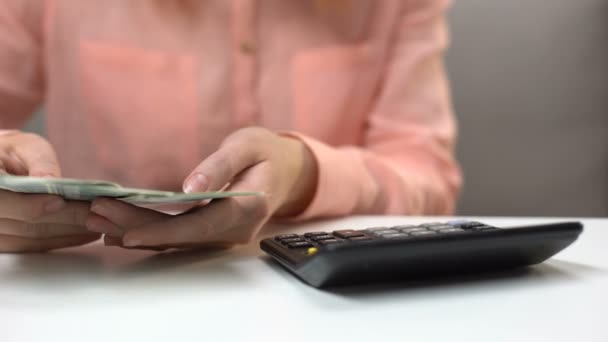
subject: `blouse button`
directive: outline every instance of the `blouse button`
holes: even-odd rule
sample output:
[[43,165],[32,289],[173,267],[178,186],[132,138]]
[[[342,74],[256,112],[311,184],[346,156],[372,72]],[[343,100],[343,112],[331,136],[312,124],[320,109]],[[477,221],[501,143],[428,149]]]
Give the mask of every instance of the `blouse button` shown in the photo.
[[255,47],[252,43],[246,42],[242,42],[240,45],[240,50],[243,54],[247,54],[249,55],[254,53],[255,51]]

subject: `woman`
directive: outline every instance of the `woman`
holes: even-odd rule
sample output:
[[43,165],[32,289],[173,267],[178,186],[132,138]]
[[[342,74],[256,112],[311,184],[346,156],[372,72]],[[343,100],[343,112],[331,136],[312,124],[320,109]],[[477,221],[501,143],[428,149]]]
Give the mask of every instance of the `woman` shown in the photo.
[[[105,244],[136,248],[186,247],[247,242],[268,219],[297,220],[353,214],[451,214],[461,179],[453,155],[455,128],[441,56],[447,42],[444,14],[447,0],[211,0],[207,1],[133,0],[82,1],[78,0],[4,0],[0,6],[0,127],[5,129],[0,136],[2,167],[9,173],[37,176],[108,179],[130,186],[171,190],[198,191],[229,189],[266,192],[266,197],[247,197],[218,201],[174,216],[108,199],[97,200],[91,205],[64,201],[53,196],[0,193],[0,252],[42,251],[90,242],[105,234]],[[41,103],[46,107],[49,141],[16,130]]]

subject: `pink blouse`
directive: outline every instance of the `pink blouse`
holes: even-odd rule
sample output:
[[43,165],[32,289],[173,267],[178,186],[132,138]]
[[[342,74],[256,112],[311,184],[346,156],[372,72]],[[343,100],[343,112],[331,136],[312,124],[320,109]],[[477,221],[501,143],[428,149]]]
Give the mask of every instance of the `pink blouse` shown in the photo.
[[240,128],[253,125],[290,133],[307,144],[319,163],[319,182],[314,199],[300,218],[355,214],[451,214],[462,179],[453,152],[456,128],[441,56],[448,42],[444,16],[447,0],[351,0],[339,11],[319,11],[311,0],[208,0],[184,13],[162,4],[171,2],[144,0],[2,0],[0,7],[0,128],[18,128],[41,104],[45,106],[49,138],[58,153],[65,176],[106,179],[130,186],[179,190],[184,178],[201,160],[214,151],[225,136]]

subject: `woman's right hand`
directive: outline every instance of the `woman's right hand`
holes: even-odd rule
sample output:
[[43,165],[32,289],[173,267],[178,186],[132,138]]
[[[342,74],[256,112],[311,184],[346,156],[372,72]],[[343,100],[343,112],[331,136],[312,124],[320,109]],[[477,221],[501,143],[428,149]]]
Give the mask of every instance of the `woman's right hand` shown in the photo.
[[[85,228],[85,222],[90,210],[89,202],[66,201],[61,197],[53,195],[23,194],[0,190],[0,253],[14,252],[42,252],[59,248],[81,245],[97,240],[101,234],[92,233]],[[4,172],[17,175],[26,175],[40,177],[60,177],[61,173],[55,152],[50,144],[43,138],[38,135],[16,131],[0,131],[0,172]]]

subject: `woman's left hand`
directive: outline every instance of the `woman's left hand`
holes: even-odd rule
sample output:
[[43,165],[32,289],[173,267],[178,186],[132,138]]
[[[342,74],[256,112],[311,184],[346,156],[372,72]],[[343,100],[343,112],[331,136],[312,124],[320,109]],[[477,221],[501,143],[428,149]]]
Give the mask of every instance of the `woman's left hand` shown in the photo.
[[302,212],[313,198],[317,180],[317,166],[313,155],[305,145],[297,139],[281,136],[262,128],[244,128],[226,138],[218,150],[197,166],[184,183],[184,192],[219,191],[228,185],[228,191],[262,191],[266,196],[237,197],[213,201],[207,205],[196,207],[179,215],[171,215],[110,199],[98,199],[92,203],[92,213],[86,222],[89,230],[106,234],[106,244],[146,249],[186,248],[207,246],[230,245],[248,242],[271,217],[290,217]]

